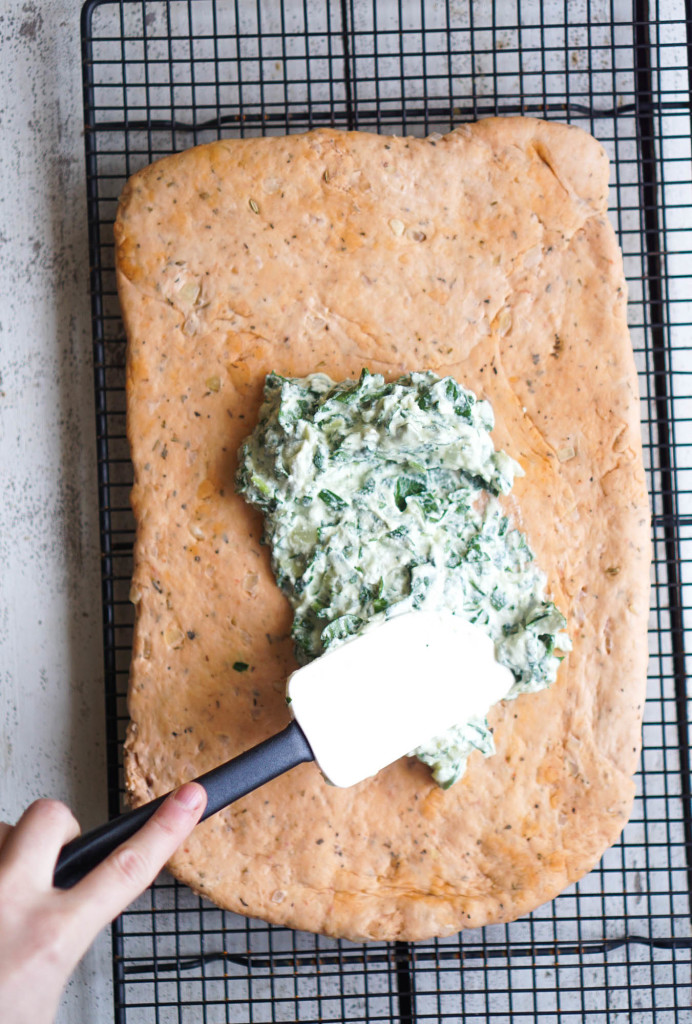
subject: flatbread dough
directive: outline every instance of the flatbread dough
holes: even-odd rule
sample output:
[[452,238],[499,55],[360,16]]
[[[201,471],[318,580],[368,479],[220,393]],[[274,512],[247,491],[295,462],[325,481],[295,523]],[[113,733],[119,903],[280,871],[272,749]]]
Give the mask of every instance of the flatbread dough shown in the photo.
[[497,422],[493,437],[525,470],[506,503],[548,576],[549,592],[566,615],[574,646],[551,689],[496,706],[491,715],[498,754],[489,759],[473,753],[465,778],[445,793],[413,759],[403,759],[350,791],[327,786],[313,763],[299,767],[200,825],[171,862],[173,874],[222,907],[293,927],[356,939],[419,939],[515,918],[553,897],[590,869],[618,836],[630,813],[639,748],[647,653],[649,514],[642,465],[636,376],[626,322],[626,291],[620,254],[606,212],[608,161],[598,142],[578,129],[531,119],[492,119],[423,140],[324,130],[288,137],[220,141],[163,159],[136,174],[124,189],[116,225],[118,286],[128,337],[128,431],[135,471],[132,501],[138,525],[132,595],[137,611],[130,683],[126,779],[135,806],[209,769],[282,728],[288,721],[283,682],[294,667],[290,607],[273,580],[260,517],[234,492],[236,450],[255,424],[267,371],[298,377],[320,369],[336,380],[357,376],[363,366],[392,378],[413,369],[451,375],[493,404]]

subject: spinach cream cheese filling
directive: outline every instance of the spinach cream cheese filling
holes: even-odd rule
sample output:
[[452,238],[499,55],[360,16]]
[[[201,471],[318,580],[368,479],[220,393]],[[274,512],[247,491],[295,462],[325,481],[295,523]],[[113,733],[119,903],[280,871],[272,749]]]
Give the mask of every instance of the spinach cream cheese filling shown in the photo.
[[[494,424],[492,407],[449,377],[441,378],[431,372],[411,373],[391,382],[364,369],[359,380],[336,383],[321,372],[293,380],[274,373],[267,376],[258,425],[240,450],[237,489],[265,515],[263,540],[271,545],[273,574],[294,609],[293,635],[298,659],[303,664],[390,616],[414,609],[449,610],[483,627],[494,641],[496,659],[512,671],[515,681],[506,698],[540,690],[554,682],[563,651],[571,649],[563,616],[545,594],[546,582],[522,533],[511,527],[496,497],[508,493],[521,468],[508,454],[495,450],[490,434]],[[446,789],[463,775],[469,754],[475,749],[488,756],[494,753],[493,737],[486,719],[474,719],[459,724],[412,752],[432,768],[434,779]],[[482,680],[463,680],[462,685],[482,685]]]

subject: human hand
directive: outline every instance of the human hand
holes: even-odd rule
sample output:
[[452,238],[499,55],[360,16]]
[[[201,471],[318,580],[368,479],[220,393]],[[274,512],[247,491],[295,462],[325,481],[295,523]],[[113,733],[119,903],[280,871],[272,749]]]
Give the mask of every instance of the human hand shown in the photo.
[[70,890],[54,889],[52,882],[56,863],[61,847],[80,833],[78,823],[64,803],[41,799],[30,806],[15,827],[0,822],[0,1004],[4,1024],[51,1024],[64,986],[70,974],[100,930],[137,897],[147,887],[197,823],[207,802],[204,789],[197,783],[188,783],[169,797],[141,829]]

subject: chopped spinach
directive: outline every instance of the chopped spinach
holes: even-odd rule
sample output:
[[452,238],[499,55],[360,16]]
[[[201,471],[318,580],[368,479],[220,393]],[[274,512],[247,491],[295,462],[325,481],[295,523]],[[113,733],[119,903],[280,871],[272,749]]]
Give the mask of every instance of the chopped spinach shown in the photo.
[[335,511],[340,511],[346,508],[348,503],[345,501],[338,495],[327,489],[323,489],[318,493],[318,497],[331,509]]
[[355,615],[349,614],[338,618],[325,627],[321,634],[322,643],[326,649],[334,640],[343,640],[357,633],[364,624],[364,620]]
[[410,495],[420,495],[426,492],[425,480],[418,477],[401,476],[397,479],[395,491],[395,501],[398,509],[402,512],[406,511],[407,499]]

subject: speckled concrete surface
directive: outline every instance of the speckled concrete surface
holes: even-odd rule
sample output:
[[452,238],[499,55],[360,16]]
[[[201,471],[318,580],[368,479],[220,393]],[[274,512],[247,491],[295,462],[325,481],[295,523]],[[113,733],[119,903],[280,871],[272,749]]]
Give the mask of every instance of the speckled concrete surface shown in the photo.
[[[47,795],[66,800],[85,828],[100,822],[106,816],[106,793],[97,503],[82,126],[78,4],[73,0],[2,0],[0,7],[0,58],[3,71],[0,103],[0,431],[0,818],[12,821],[38,796]],[[83,962],[65,994],[58,1019],[61,1024],[113,1021],[108,937],[105,933]]]

